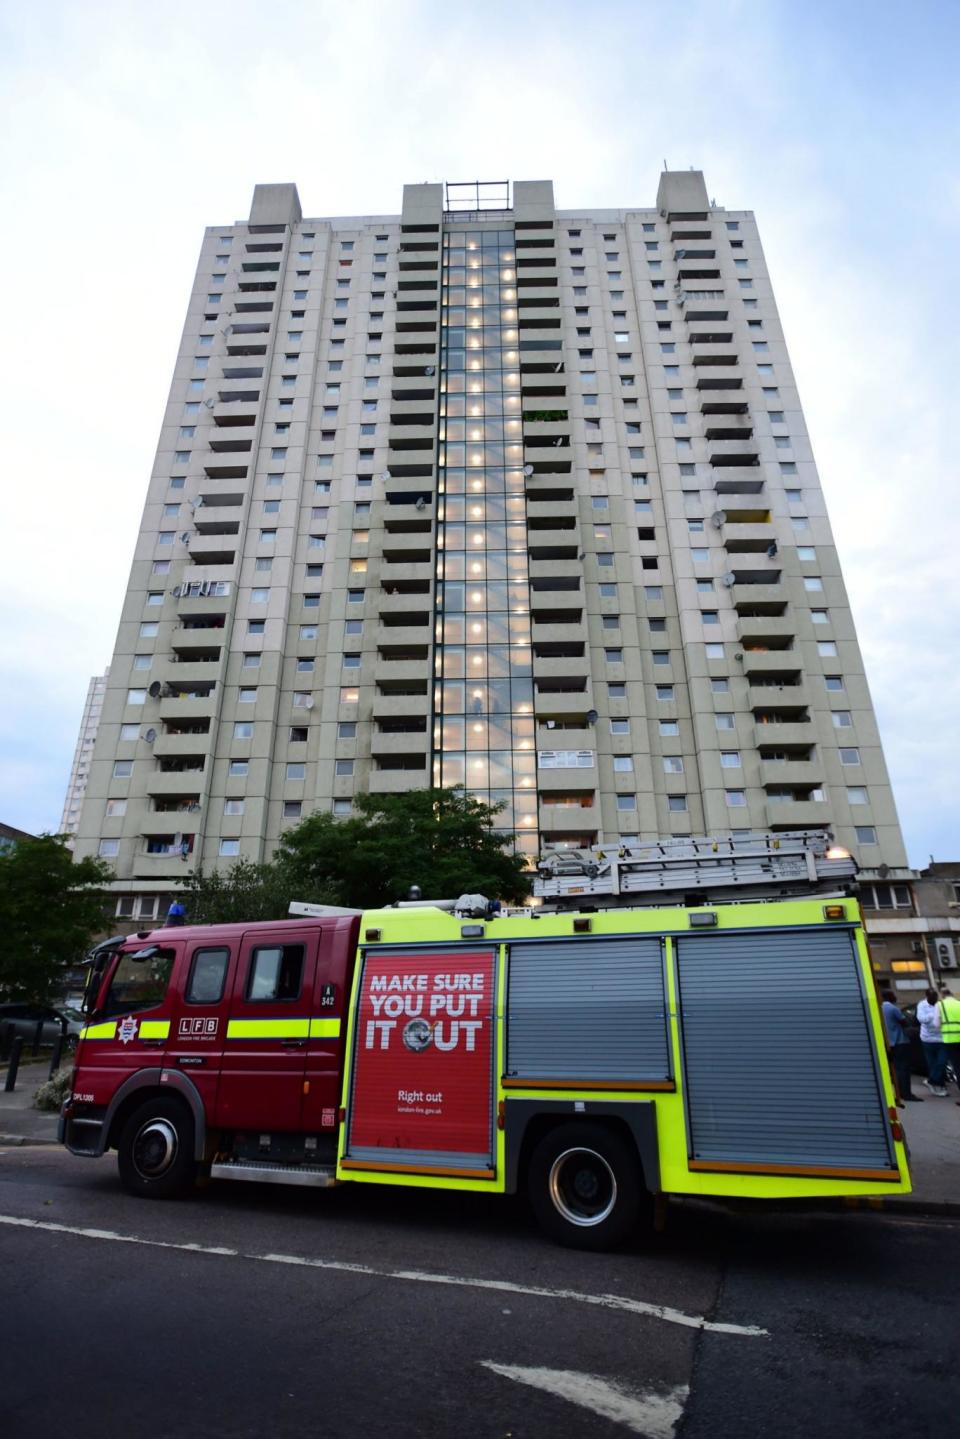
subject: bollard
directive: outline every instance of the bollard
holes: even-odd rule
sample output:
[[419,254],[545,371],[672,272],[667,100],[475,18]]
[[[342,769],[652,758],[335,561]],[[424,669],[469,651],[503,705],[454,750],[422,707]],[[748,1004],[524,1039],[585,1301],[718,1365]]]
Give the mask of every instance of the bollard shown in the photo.
[[38,1056],[40,1051],[43,1029],[43,1021],[41,1020],[36,1023],[34,1034],[32,1052],[33,1057]]
[[49,1078],[53,1078],[60,1066],[64,1042],[64,1036],[62,1032],[57,1037],[54,1043],[53,1050],[49,1072]]
[[12,1092],[15,1088],[17,1076],[23,1045],[23,1037],[18,1035],[13,1039],[5,1084],[5,1092]]
[[5,1020],[0,1023],[0,1063],[5,1063],[9,1056],[10,1051],[14,1034],[14,1026],[8,1021]]

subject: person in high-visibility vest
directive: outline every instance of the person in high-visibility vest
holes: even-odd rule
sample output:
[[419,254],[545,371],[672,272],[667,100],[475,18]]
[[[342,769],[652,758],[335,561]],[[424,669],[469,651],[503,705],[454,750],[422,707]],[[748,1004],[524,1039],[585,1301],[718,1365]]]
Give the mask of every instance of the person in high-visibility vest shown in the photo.
[[[955,1081],[960,1089],[960,999],[945,987],[941,985],[940,998],[940,1007],[942,1012],[941,1035],[949,1060],[952,1065]],[[960,1104],[960,1099],[955,1102]]]

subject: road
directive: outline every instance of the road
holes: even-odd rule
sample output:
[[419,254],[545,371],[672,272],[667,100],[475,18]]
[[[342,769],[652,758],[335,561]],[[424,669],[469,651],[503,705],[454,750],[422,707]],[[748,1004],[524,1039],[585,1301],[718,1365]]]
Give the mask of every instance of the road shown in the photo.
[[952,1432],[960,1405],[956,1336],[960,1225],[872,1214],[732,1215],[703,1206],[676,1207],[665,1235],[618,1254],[594,1256],[563,1250],[542,1240],[519,1201],[352,1187],[324,1193],[221,1183],[176,1204],[134,1200],[119,1189],[114,1158],[87,1162],[50,1147],[0,1150],[0,1429],[12,1439],[49,1435],[253,1439],[311,1435],[404,1439],[537,1439],[549,1435],[604,1439],[639,1433],[657,1439],[910,1435],[912,1439]]

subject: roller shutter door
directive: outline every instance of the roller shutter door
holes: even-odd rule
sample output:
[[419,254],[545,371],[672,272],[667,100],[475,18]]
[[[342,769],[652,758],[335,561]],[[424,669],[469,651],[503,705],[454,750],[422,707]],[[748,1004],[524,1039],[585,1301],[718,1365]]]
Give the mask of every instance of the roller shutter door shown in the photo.
[[798,1166],[889,1169],[893,1161],[888,1126],[853,939],[846,929],[681,937],[677,942],[680,1014],[690,1150],[692,1160]]
[[507,1044],[507,1076],[528,1078],[626,1081],[665,1080],[671,1075],[664,998],[664,964],[660,937],[648,938],[577,940],[511,946],[509,958]]

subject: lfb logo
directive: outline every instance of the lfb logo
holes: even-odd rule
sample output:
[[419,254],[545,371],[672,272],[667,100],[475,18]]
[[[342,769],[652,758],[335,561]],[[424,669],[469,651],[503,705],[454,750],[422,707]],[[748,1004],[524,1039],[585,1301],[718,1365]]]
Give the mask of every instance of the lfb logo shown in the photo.
[[179,1019],[178,1037],[182,1039],[197,1038],[210,1038],[216,1036],[218,1027],[218,1021],[217,1017],[192,1016]]

